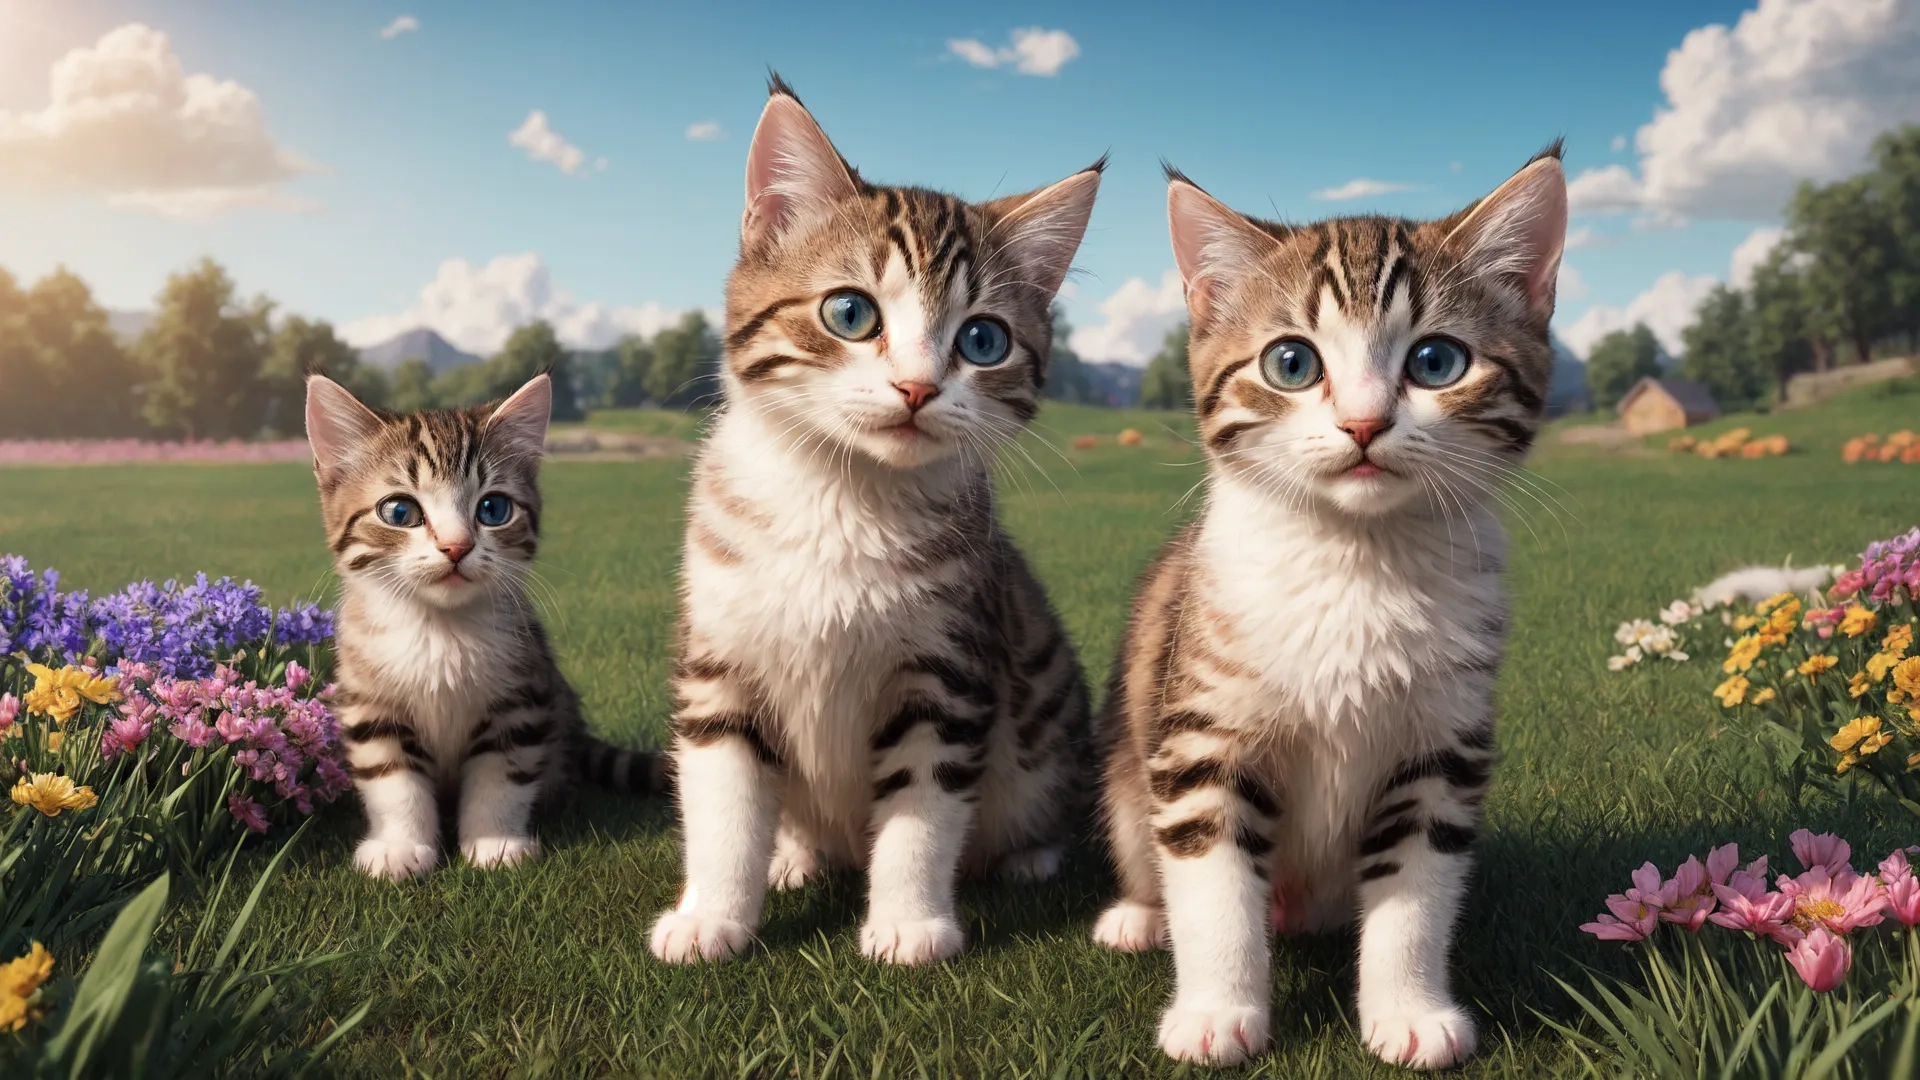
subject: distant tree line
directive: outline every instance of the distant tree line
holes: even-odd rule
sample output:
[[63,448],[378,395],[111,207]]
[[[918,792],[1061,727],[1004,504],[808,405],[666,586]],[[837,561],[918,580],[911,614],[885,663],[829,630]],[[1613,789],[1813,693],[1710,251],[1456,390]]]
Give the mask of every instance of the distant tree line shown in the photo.
[[225,270],[209,259],[168,279],[150,325],[131,343],[122,341],[83,280],[61,268],[27,288],[0,268],[0,438],[144,437],[225,439],[301,435],[305,376],[328,374],[373,406],[397,410],[468,406],[502,398],[541,370],[555,374],[555,419],[578,419],[588,407],[648,404],[687,409],[716,394],[720,343],[698,311],[647,339],[632,335],[604,352],[577,353],[566,348],[544,320],[521,326],[492,358],[434,373],[425,359],[408,359],[390,372],[364,363],[328,322],[291,314],[275,317],[276,305],[263,295],[244,299]]
[[[1920,125],[1908,125],[1876,139],[1866,171],[1828,185],[1802,183],[1785,207],[1786,233],[1742,289],[1720,284],[1700,303],[1693,325],[1684,331],[1678,374],[1706,385],[1724,408],[1741,408],[1772,400],[1792,375],[1911,351],[1920,344]],[[1604,336],[1587,357],[1589,389],[1596,407],[1611,407],[1642,375],[1659,375],[1663,358],[1652,333],[1639,326]]]

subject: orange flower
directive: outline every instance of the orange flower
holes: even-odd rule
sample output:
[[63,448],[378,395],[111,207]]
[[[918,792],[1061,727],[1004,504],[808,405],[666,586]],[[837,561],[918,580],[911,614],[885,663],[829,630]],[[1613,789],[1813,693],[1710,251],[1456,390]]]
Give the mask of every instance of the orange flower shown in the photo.
[[1836,666],[1838,662],[1837,656],[1824,654],[1816,654],[1811,656],[1796,669],[1799,673],[1808,677],[1810,681],[1816,680],[1818,675]]
[[1858,604],[1852,604],[1845,611],[1838,628],[1841,632],[1851,637],[1858,637],[1872,629],[1878,619],[1874,612]]

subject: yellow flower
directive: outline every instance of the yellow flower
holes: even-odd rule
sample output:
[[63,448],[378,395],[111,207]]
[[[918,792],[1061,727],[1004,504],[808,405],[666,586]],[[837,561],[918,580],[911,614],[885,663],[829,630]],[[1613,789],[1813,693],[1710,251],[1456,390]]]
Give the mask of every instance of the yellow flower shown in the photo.
[[1780,592],[1756,604],[1755,609],[1757,613],[1765,615],[1781,604],[1794,601],[1794,594],[1790,592]]
[[1911,645],[1914,637],[1914,626],[1908,622],[1890,626],[1883,640],[1882,651],[1887,654],[1898,657],[1904,654]]
[[1851,637],[1859,637],[1872,629],[1878,620],[1875,613],[1857,603],[1847,608],[1838,627],[1841,632]]
[[1728,657],[1723,663],[1723,671],[1729,673],[1741,672],[1749,669],[1760,652],[1760,640],[1751,634],[1737,640],[1731,649]]
[[1750,684],[1748,679],[1739,675],[1733,675],[1717,687],[1713,692],[1723,705],[1728,708],[1741,703]]
[[63,745],[65,736],[64,732],[58,731],[50,731],[47,736],[47,748],[50,752],[57,753],[61,750]]
[[55,722],[64,724],[82,707],[82,698],[100,705],[121,700],[117,688],[117,677],[98,676],[84,669],[68,666],[56,671],[40,664],[28,664],[28,671],[36,677],[36,686],[22,699],[29,712],[50,716]]
[[1776,691],[1771,687],[1765,687],[1755,693],[1750,700],[1750,704],[1755,705],[1761,705],[1773,700],[1776,696]]
[[1859,755],[1854,753],[1847,753],[1836,766],[1836,775],[1844,775],[1859,759]]
[[1894,733],[1889,731],[1883,731],[1862,741],[1857,751],[1862,755],[1869,755],[1877,752],[1891,741]]
[[1768,628],[1771,632],[1783,635],[1793,632],[1797,625],[1797,619],[1801,606],[1797,600],[1792,600],[1775,609],[1769,617]]
[[1740,615],[1735,618],[1732,624],[1734,631],[1743,633],[1758,624],[1761,620],[1755,615]]
[[1862,716],[1851,721],[1829,739],[1829,744],[1835,751],[1844,752],[1851,750],[1864,739],[1874,735],[1879,731],[1881,724],[1880,718],[1873,716]]
[[1920,657],[1913,657],[1902,660],[1890,669],[1895,685],[1908,696],[1920,695]]
[[52,773],[35,773],[28,779],[17,782],[11,790],[12,801],[23,806],[31,807],[50,817],[57,817],[63,811],[88,809],[97,803],[97,797],[90,787],[74,785],[70,778]]
[[1865,671],[1855,672],[1850,678],[1848,688],[1850,696],[1857,699],[1862,696],[1870,689],[1871,680]]
[[1811,682],[1816,679],[1817,675],[1830,669],[1837,665],[1838,661],[1837,656],[1825,654],[1813,654],[1795,669],[1801,674],[1808,676]]
[[1888,652],[1880,652],[1869,658],[1865,670],[1873,682],[1878,682],[1884,679],[1889,671],[1901,660],[1899,655]]
[[37,1016],[38,1012],[30,1007],[30,1002],[38,988],[50,977],[54,964],[53,956],[39,943],[34,941],[26,955],[0,966],[0,1032],[16,1032]]

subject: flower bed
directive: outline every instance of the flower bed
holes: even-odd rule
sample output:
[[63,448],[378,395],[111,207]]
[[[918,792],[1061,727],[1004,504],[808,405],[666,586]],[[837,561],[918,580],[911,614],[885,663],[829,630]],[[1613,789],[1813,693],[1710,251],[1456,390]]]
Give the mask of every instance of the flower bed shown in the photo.
[[1750,429],[1742,427],[1730,430],[1712,439],[1697,439],[1692,436],[1682,435],[1670,440],[1668,447],[1672,451],[1684,453],[1689,452],[1704,458],[1728,458],[1737,457],[1751,459],[1782,456],[1790,452],[1791,448],[1786,436],[1778,434],[1754,438]]
[[0,464],[43,465],[111,464],[166,462],[212,463],[303,462],[311,460],[311,450],[305,439],[266,442],[224,441],[156,442],[128,439],[109,440],[0,440]]
[[1869,433],[1850,439],[1844,444],[1842,452],[1843,460],[1848,463],[1871,462],[1885,462],[1920,463],[1920,439],[1912,430],[1900,430],[1889,435],[1883,441],[1877,434]]

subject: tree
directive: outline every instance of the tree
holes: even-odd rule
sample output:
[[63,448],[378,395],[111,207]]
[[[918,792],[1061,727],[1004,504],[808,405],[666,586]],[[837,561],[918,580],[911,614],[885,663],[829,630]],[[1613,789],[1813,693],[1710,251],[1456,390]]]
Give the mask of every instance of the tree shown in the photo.
[[549,372],[553,385],[552,419],[563,421],[579,420],[585,417],[576,399],[569,351],[559,342],[552,325],[544,320],[536,320],[514,330],[500,352],[485,363],[485,390],[481,401],[495,401],[504,399],[540,373]]
[[618,342],[615,353],[617,363],[607,392],[607,404],[616,407],[634,407],[644,404],[648,398],[647,384],[653,362],[653,352],[650,344],[637,334],[628,334]]
[[1884,205],[1876,197],[1866,177],[1858,176],[1821,187],[1803,181],[1788,206],[1791,245],[1806,257],[1805,282],[1818,323],[1835,337],[1852,342],[1859,362],[1871,360],[1873,342],[1896,328],[1891,279],[1895,264],[1892,223]]
[[1748,292],[1750,328],[1749,341],[1755,364],[1783,388],[1787,378],[1804,371],[1825,368],[1826,343],[1815,328],[1803,277],[1796,264],[1801,259],[1784,243],[1778,247],[1754,270]]
[[1600,339],[1593,347],[1587,359],[1587,375],[1589,394],[1596,408],[1605,409],[1613,408],[1629,389],[1643,377],[1660,375],[1662,353],[1657,338],[1644,324],[1637,324],[1630,330],[1614,331]]
[[[420,358],[406,359],[395,368],[391,377],[387,400],[388,407],[395,411],[405,413],[434,407],[440,402],[436,394],[435,377],[428,360]],[[476,368],[480,366],[469,364],[463,367]]]
[[1158,353],[1150,360],[1142,378],[1140,405],[1145,408],[1172,409],[1190,408],[1193,402],[1191,379],[1188,367],[1189,326],[1184,322],[1169,330]]
[[1892,232],[1893,262],[1887,280],[1897,321],[1909,337],[1909,345],[1920,345],[1920,125],[1910,124],[1877,137],[1872,149],[1873,166],[1868,179]]
[[1684,353],[1680,368],[1682,375],[1706,385],[1720,404],[1729,410],[1765,399],[1773,374],[1760,361],[1753,347],[1753,323],[1746,293],[1718,284],[1697,308],[1693,325],[1683,331]]
[[265,423],[269,429],[292,434],[303,430],[302,404],[305,378],[318,373],[340,383],[368,406],[385,408],[389,394],[388,380],[381,369],[362,362],[356,349],[339,339],[330,323],[290,314],[274,332],[262,370],[267,400]]
[[268,352],[271,303],[262,297],[242,306],[232,280],[219,265],[205,258],[193,269],[171,276],[161,294],[155,321],[136,345],[136,354],[150,375],[143,413],[157,431],[194,438],[222,438],[253,435],[261,429],[264,401],[263,363]]
[[106,315],[82,280],[60,267],[22,293],[10,277],[0,274],[0,386],[5,389],[7,401],[0,404],[0,431],[51,437],[100,437],[136,434],[142,427],[136,403],[141,373],[110,328]]
[[1045,398],[1073,402],[1090,402],[1094,400],[1094,387],[1086,366],[1069,344],[1072,328],[1065,315],[1064,307],[1056,301],[1050,309],[1051,325],[1051,340],[1049,360],[1043,392]]
[[708,404],[716,400],[720,391],[719,374],[720,344],[701,311],[688,312],[676,326],[661,330],[651,344],[652,360],[645,382],[647,396],[663,407],[686,409]]

